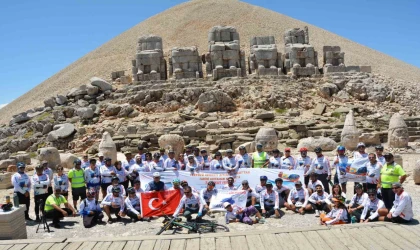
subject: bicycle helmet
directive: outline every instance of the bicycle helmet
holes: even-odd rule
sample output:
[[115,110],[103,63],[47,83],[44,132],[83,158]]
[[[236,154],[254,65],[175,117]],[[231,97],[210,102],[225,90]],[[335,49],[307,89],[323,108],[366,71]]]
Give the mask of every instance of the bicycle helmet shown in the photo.
[[120,193],[121,191],[120,187],[113,187],[112,190],[113,193]]
[[134,188],[133,187],[129,187],[127,190],[127,192],[132,194],[136,192]]
[[276,178],[275,181],[275,183],[279,182],[283,182],[283,179],[281,178]]
[[384,148],[382,145],[379,145],[374,147],[376,148],[374,149],[378,150],[382,150],[383,152]]
[[260,181],[264,180],[267,181],[268,180],[267,176],[260,176]]
[[181,181],[177,178],[175,178],[175,180],[174,178],[172,182],[175,183],[180,183]]
[[74,161],[74,165],[81,165],[81,160],[77,159],[75,160]]
[[120,181],[118,180],[120,179],[116,176],[114,176],[111,178],[111,182],[115,181],[116,180]]

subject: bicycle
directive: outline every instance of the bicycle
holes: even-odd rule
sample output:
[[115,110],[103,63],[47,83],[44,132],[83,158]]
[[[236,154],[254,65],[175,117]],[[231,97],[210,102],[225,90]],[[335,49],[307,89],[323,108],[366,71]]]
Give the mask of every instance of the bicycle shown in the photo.
[[229,232],[229,228],[223,225],[217,224],[216,221],[205,222],[201,223],[195,222],[182,222],[182,218],[175,217],[171,218],[169,216],[165,215],[164,214],[164,218],[165,218],[163,222],[164,224],[160,230],[156,235],[159,235],[168,229],[173,230],[172,234],[174,234],[178,231],[184,228],[188,229],[188,233],[199,233],[199,234],[203,233],[216,232],[214,233],[221,232]]

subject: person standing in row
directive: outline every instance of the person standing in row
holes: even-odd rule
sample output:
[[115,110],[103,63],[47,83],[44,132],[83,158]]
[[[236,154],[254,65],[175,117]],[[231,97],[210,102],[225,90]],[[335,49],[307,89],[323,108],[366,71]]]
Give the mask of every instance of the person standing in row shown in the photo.
[[86,184],[88,190],[92,190],[92,188],[95,192],[95,200],[97,200],[99,199],[100,179],[100,171],[98,167],[97,166],[95,158],[90,160],[90,166],[84,170],[84,176]]
[[331,170],[329,160],[327,157],[322,154],[322,150],[320,147],[316,147],[314,150],[316,154],[316,158],[313,159],[311,167],[307,174],[314,172],[318,174],[318,178],[322,183],[324,187],[325,192],[330,193],[329,184],[330,179],[331,181]]
[[395,199],[395,195],[392,189],[392,184],[398,182],[402,184],[405,180],[407,176],[405,172],[401,166],[394,161],[394,156],[390,153],[385,153],[384,157],[387,163],[381,168],[379,181],[377,185],[378,188],[381,188],[381,192],[385,206],[389,211],[392,207]]
[[48,194],[48,185],[50,182],[49,177],[48,175],[43,173],[43,169],[41,165],[39,165],[35,167],[36,172],[32,177],[32,184],[34,189],[35,213],[36,217],[36,221],[40,221],[39,213],[40,211],[40,206],[42,202],[42,207],[44,207],[45,202],[49,195]]
[[337,154],[334,159],[333,161],[336,172],[334,176],[334,184],[338,184],[341,185],[341,188],[345,194],[347,192],[346,187],[347,182],[341,181],[341,184],[340,182],[338,172],[340,172],[340,176],[345,174],[348,162],[349,161],[347,156],[345,155],[346,149],[344,146],[339,146],[337,149]]
[[54,186],[59,186],[62,193],[60,194],[64,196],[67,201],[68,199],[68,195],[69,181],[68,177],[64,172],[64,171],[63,167],[59,165],[56,169],[57,170],[57,174],[53,177],[54,179]]
[[269,163],[269,156],[266,152],[262,151],[263,147],[264,146],[260,143],[257,143],[256,146],[257,151],[252,154],[252,168],[262,168],[266,167]]
[[48,188],[48,193],[49,195],[53,194],[52,182],[53,178],[53,171],[52,169],[48,167],[48,162],[46,161],[42,161],[41,163],[41,167],[42,166],[44,170],[43,169],[43,173],[48,175],[50,182]]
[[84,171],[81,167],[81,161],[77,159],[77,160],[74,161],[74,167],[73,169],[69,171],[68,176],[72,189],[72,193],[73,207],[77,209],[77,202],[79,199],[84,200],[86,197],[86,188],[85,184]]
[[32,220],[29,216],[30,199],[31,181],[30,177],[25,173],[25,169],[26,167],[25,163],[21,162],[18,162],[17,165],[18,172],[13,175],[12,174],[11,181],[14,188],[14,193],[17,194],[19,201],[20,204],[26,204],[25,219],[31,222]]
[[116,176],[116,172],[117,172],[114,166],[112,166],[112,162],[111,158],[107,157],[104,161],[105,161],[105,165],[104,165],[100,168],[101,180],[101,187],[102,197],[104,198],[107,194],[107,189],[109,185],[111,185],[112,180],[110,179],[114,176]]
[[297,157],[295,169],[300,170],[304,170],[304,180],[305,186],[307,186],[309,181],[309,177],[308,172],[310,168],[312,161],[312,160],[307,154],[308,149],[305,147],[303,147],[299,149],[300,155]]

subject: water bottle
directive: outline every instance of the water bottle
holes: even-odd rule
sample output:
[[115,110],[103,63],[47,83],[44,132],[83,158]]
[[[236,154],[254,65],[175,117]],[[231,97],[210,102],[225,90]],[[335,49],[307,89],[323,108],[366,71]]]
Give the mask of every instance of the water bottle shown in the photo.
[[17,193],[14,193],[13,199],[14,207],[18,208],[19,206],[19,199]]
[[352,216],[351,219],[351,224],[353,224],[357,222],[357,221],[355,216]]

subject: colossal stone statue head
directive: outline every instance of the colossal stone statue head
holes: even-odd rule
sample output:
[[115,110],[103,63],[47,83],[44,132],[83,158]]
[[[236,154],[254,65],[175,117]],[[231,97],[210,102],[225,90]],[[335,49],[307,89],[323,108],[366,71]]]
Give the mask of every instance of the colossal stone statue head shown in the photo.
[[343,129],[341,135],[341,144],[347,148],[348,149],[353,150],[357,148],[357,145],[359,141],[359,131],[357,130],[356,123],[354,119],[353,111],[351,109],[350,111],[346,116],[346,117]]
[[273,128],[265,128],[263,127],[262,129],[261,127],[256,135],[255,140],[256,144],[260,142],[263,146],[263,151],[268,152],[278,148],[278,138],[276,130]]
[[183,139],[181,136],[173,134],[166,134],[168,135],[163,135],[159,137],[158,141],[159,145],[160,148],[164,148],[168,150],[171,149],[175,151],[175,155],[178,155],[183,152],[183,151],[185,144]]
[[113,162],[117,161],[117,151],[116,144],[114,143],[112,138],[109,132],[104,132],[100,143],[98,149],[99,153],[102,153],[106,159],[108,157],[112,159],[112,163],[115,163]]
[[403,118],[399,113],[396,113],[391,117],[388,132],[388,146],[394,148],[404,148],[408,146],[409,138],[408,129],[406,124]]

